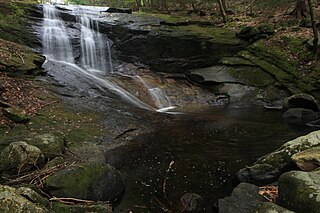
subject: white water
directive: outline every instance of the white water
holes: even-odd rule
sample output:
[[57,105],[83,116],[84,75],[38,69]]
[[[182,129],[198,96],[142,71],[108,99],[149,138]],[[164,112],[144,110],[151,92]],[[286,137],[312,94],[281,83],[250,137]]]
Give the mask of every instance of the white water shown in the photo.
[[63,61],[71,63],[74,63],[74,57],[73,57],[71,44],[63,21],[59,17],[57,10],[53,6],[49,5],[43,5],[44,16],[43,27],[43,35],[42,39],[43,45],[43,50],[44,54],[48,57],[59,61]]
[[74,14],[78,15],[78,21],[81,26],[80,44],[81,48],[81,66],[75,65],[71,43],[64,22],[59,17],[59,13],[55,6],[49,5],[43,5],[44,18],[43,27],[43,50],[48,60],[55,61],[71,68],[75,71],[84,74],[86,77],[91,79],[98,85],[121,97],[125,101],[141,108],[154,111],[164,112],[173,108],[169,100],[164,91],[156,87],[152,88],[149,86],[139,77],[141,82],[146,88],[151,96],[155,104],[160,109],[156,109],[141,101],[122,88],[112,83],[105,78],[105,74],[113,71],[111,59],[111,54],[109,42],[99,31],[99,26],[97,21],[88,16],[99,10],[94,10],[92,9],[87,12],[80,7],[68,7],[68,9],[72,8]]

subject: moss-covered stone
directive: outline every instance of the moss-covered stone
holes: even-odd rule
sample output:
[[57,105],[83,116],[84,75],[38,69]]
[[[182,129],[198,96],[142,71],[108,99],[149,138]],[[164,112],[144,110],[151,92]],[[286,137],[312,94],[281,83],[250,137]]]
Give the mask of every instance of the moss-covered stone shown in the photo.
[[22,187],[24,186],[20,187],[19,187],[16,189],[19,194],[27,199],[32,202],[35,203],[39,204],[43,206],[49,206],[49,202],[46,198],[42,197],[42,196],[32,189],[28,187]]
[[17,123],[27,123],[30,119],[30,118],[23,114],[19,109],[15,108],[3,108],[3,114],[11,120]]
[[291,210],[298,212],[307,212],[320,213],[320,171],[308,172],[296,171],[292,171],[281,175],[278,183],[279,189],[279,203],[283,206]]
[[292,211],[291,211],[280,206],[275,204],[276,203],[267,202],[263,202],[258,205],[254,211],[254,213],[296,213]]
[[256,65],[248,60],[245,59],[241,57],[234,56],[232,57],[225,57],[221,59],[218,63],[226,65],[237,66],[245,65],[246,66],[256,66]]
[[115,168],[111,166],[106,164],[101,164],[94,163],[90,164],[78,164],[61,170],[48,178],[45,183],[45,186],[51,195],[58,197],[72,197],[82,199],[92,200],[97,201],[114,201],[119,200],[122,196],[124,192],[124,187],[120,173]]
[[98,203],[82,205],[80,204],[72,205],[68,205],[61,203],[54,203],[52,204],[52,208],[53,212],[62,213],[85,213],[89,212],[102,213],[113,213],[111,205],[108,203],[104,203],[100,202]]
[[292,161],[296,163],[298,167],[304,171],[311,171],[319,167],[320,165],[320,146],[318,147],[314,147],[301,152],[295,154],[291,157]]
[[20,195],[18,191],[12,187],[0,185],[0,212],[16,213],[23,212],[43,213],[47,213],[50,211],[49,210],[33,203],[26,198]]
[[289,169],[292,165],[291,156],[296,153],[306,150],[312,147],[319,146],[320,144],[320,131],[316,131],[304,136],[302,136],[295,139],[284,144],[280,148],[256,161],[253,165],[240,170],[237,174],[237,178],[242,182],[252,182],[258,184],[265,184],[270,183],[276,180],[281,174]]

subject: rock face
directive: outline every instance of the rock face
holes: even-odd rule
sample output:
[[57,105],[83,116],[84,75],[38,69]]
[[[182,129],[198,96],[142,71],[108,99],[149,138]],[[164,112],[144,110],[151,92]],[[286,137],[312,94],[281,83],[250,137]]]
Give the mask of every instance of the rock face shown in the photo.
[[239,213],[243,213],[254,212],[255,209],[257,205],[268,200],[259,195],[259,187],[256,186],[251,184],[245,183],[240,183],[233,191],[231,197],[224,198],[219,200],[219,213],[232,213],[236,212]]
[[320,171],[309,172],[295,171],[290,171],[292,172],[285,173],[281,176],[278,183],[279,187],[279,200],[280,204],[291,210],[295,211],[299,213],[307,213],[305,212],[320,213]]
[[29,142],[28,143],[39,148],[45,157],[49,159],[54,159],[52,158],[58,157],[62,155],[64,150],[64,136],[61,132],[57,132],[55,133],[50,133],[39,135],[34,136],[36,137],[25,139]]
[[14,213],[25,212],[41,213],[45,213],[49,212],[46,208],[38,206],[19,194],[19,192],[15,189],[11,187],[7,186],[0,185],[0,212],[10,212]]
[[124,185],[119,171],[118,171],[113,167],[109,165],[105,164],[98,164],[94,163],[92,164],[80,164],[69,167],[62,170],[51,176],[47,179],[45,183],[45,187],[51,195],[58,197],[72,197],[82,199],[92,200],[97,201],[109,201],[114,202],[122,198],[124,191]]
[[298,167],[304,171],[311,171],[319,167],[320,163],[320,147],[313,147],[315,148],[308,149],[302,152],[298,153],[295,154],[291,157],[292,161],[296,163]]
[[270,202],[266,202],[259,204],[255,210],[253,211],[256,213],[296,213],[294,212],[289,210],[275,204]]
[[291,160],[291,156],[296,153],[303,151],[312,147],[319,146],[320,142],[320,131],[316,131],[304,136],[299,137],[282,145],[279,149],[263,157],[254,163],[254,165],[240,170],[237,174],[237,177],[240,182],[251,182],[257,184],[265,184],[270,183],[277,180],[277,179],[283,172],[287,171],[291,168],[293,168],[293,163]]
[[28,144],[25,142],[21,141],[19,142],[14,142],[4,149],[0,155],[0,171],[2,171],[6,173],[15,174],[19,172],[25,172],[29,171],[33,168],[38,164],[43,162],[43,156],[40,149],[34,146]]
[[319,115],[313,111],[309,109],[301,108],[292,108],[286,111],[285,111],[282,117],[287,124],[291,126],[303,126],[307,124],[309,122],[317,120],[319,117]]

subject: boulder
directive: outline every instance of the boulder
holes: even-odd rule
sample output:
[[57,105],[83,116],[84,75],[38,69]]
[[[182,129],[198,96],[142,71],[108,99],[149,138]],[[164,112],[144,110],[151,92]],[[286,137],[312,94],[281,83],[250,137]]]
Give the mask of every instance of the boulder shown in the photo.
[[3,171],[4,173],[15,174],[22,172],[26,172],[37,166],[39,164],[43,162],[43,156],[40,149],[34,146],[28,144],[25,142],[21,141],[19,142],[14,142],[12,143],[3,150],[0,155],[0,171]]
[[278,200],[281,205],[289,209],[299,213],[308,213],[306,212],[319,213],[320,211],[320,170],[311,172],[295,171],[288,172],[281,175],[278,183],[279,189],[279,198]]
[[184,210],[188,212],[202,212],[203,208],[202,210],[203,199],[199,194],[193,193],[185,193],[180,199],[180,201]]
[[319,167],[320,163],[320,147],[314,147],[310,149],[308,149],[306,150],[295,154],[291,157],[292,161],[296,163],[299,168],[304,171],[311,171]]
[[110,203],[104,203],[100,202],[98,203],[90,204],[80,205],[82,204],[69,205],[61,203],[53,203],[52,205],[52,209],[54,212],[58,212],[77,213],[86,213],[90,212],[99,213],[112,213],[112,205],[111,207]]
[[43,206],[49,206],[49,201],[40,195],[35,191],[32,189],[31,188],[22,186],[22,187],[17,188],[17,193],[19,193],[19,194],[27,199],[32,202],[35,203],[41,204]]
[[40,135],[36,135],[35,137],[26,139],[28,143],[39,148],[42,152],[43,153],[44,157],[51,159],[55,158],[56,157],[62,156],[64,149],[64,137],[63,133],[59,132],[54,132],[56,133],[48,133]]
[[267,184],[276,181],[281,174],[294,168],[294,164],[291,160],[291,156],[296,153],[306,150],[312,147],[319,146],[320,144],[320,131],[316,131],[304,136],[299,137],[284,144],[280,148],[273,152],[259,159],[252,165],[240,170],[237,174],[237,179],[241,182],[251,182],[256,184],[261,185]]
[[258,205],[254,211],[254,213],[296,213],[280,206],[275,204],[276,203],[267,202],[263,202]]
[[50,212],[45,208],[37,205],[33,203],[26,198],[20,195],[18,191],[14,188],[7,186],[0,185],[0,212],[4,212],[17,213],[24,212],[41,213],[45,213]]
[[286,111],[285,111],[282,117],[287,124],[291,126],[303,126],[310,122],[317,120],[319,117],[319,115],[313,111],[309,109],[301,108],[292,108]]
[[231,196],[226,198],[221,199],[218,201],[219,209],[219,213],[233,213],[235,212],[240,213],[244,213],[253,212],[257,205],[263,202],[266,202],[267,200],[259,194],[259,187],[256,186],[251,184],[245,183],[240,183],[233,191]]
[[275,33],[274,27],[270,25],[264,24],[260,24],[262,25],[252,26],[248,26],[244,28],[238,33],[237,34],[238,37],[252,42],[256,41],[260,39],[267,38]]
[[290,109],[291,108],[300,108],[309,109],[314,111],[318,111],[320,110],[320,106],[313,96],[306,94],[296,94],[298,95],[293,95],[289,97],[284,100],[284,108]]
[[69,197],[89,200],[100,201],[108,201],[115,202],[118,200],[120,200],[124,193],[125,188],[121,176],[120,172],[113,167],[107,164],[89,163],[85,164],[77,164],[61,170],[46,179],[45,187],[52,196],[59,197]]

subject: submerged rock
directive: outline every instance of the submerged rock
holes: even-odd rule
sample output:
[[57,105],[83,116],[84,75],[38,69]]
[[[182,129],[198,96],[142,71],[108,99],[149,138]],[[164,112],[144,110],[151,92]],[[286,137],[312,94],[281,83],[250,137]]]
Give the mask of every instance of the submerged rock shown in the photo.
[[319,117],[319,115],[313,111],[309,109],[299,108],[292,108],[286,111],[285,111],[282,117],[287,124],[291,126],[303,126],[312,121],[314,121],[318,119]]
[[113,167],[107,164],[102,164],[88,163],[86,164],[77,164],[61,170],[47,179],[45,183],[45,187],[52,196],[59,197],[69,197],[89,200],[100,201],[108,201],[115,202],[121,199],[124,193],[125,188],[121,176],[120,172]]
[[17,213],[22,212],[43,213],[48,213],[49,211],[45,208],[37,205],[33,203],[26,198],[20,195],[19,191],[18,191],[14,188],[7,186],[0,185],[0,212],[8,212]]
[[285,173],[281,175],[278,183],[279,189],[279,203],[287,208],[300,213],[308,213],[306,212],[319,213],[320,211],[320,172],[318,169],[317,171],[311,172],[293,171]]
[[293,162],[295,162],[300,169],[304,171],[311,171],[319,167],[320,165],[320,147],[313,147],[315,148],[308,149],[302,152],[294,154],[291,158]]
[[233,191],[231,196],[226,198],[222,199],[219,200],[219,213],[243,213],[254,212],[255,208],[260,204],[263,202],[267,202],[267,200],[259,194],[259,187],[256,186],[251,184],[245,183],[240,183]]
[[0,155],[0,171],[11,174],[16,174],[20,172],[25,172],[29,171],[33,168],[34,168],[39,164],[43,162],[43,156],[40,149],[34,146],[28,144],[25,142],[22,141],[18,142],[14,142],[12,143],[3,150]]
[[202,210],[202,208],[203,198],[199,195],[195,193],[187,193],[181,197],[180,200],[180,201],[184,210],[188,212],[201,212]]
[[297,153],[316,146],[320,146],[320,131],[316,131],[307,135],[299,137],[282,145],[279,149],[263,157],[256,161],[253,165],[240,170],[237,174],[237,179],[241,182],[251,182],[257,184],[267,184],[277,180],[278,177],[283,173],[294,167],[294,165],[291,160],[291,156]]

